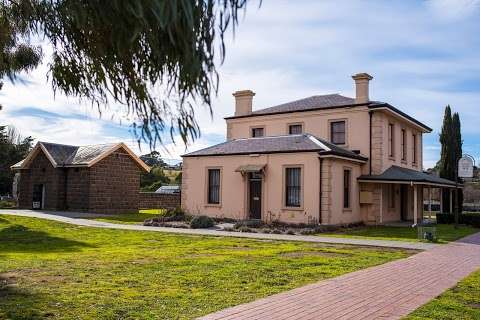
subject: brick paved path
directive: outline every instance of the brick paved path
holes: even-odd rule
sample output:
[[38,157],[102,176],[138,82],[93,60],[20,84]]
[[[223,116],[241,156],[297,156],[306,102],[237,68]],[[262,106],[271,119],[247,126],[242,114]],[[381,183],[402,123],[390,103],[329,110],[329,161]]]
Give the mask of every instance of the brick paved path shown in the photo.
[[242,305],[230,308],[205,316],[201,320],[226,319],[280,319],[399,319],[437,296],[480,267],[480,233],[473,235],[447,245],[439,246],[404,259],[395,261],[344,275],[336,278],[319,282]]

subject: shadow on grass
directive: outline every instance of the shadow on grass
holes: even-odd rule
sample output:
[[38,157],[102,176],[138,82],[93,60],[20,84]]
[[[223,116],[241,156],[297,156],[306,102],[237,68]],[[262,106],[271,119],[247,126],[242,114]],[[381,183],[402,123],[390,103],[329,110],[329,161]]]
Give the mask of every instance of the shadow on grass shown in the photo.
[[10,222],[6,219],[0,217],[0,223],[2,223],[9,224]]
[[41,231],[32,230],[22,225],[13,225],[0,230],[0,253],[16,252],[14,253],[23,252],[33,252],[37,253],[56,252],[70,252],[77,251],[83,247],[95,247],[86,243],[78,241],[66,239],[59,237],[52,236],[45,232]]
[[0,319],[44,319],[45,315],[40,314],[38,311],[38,307],[36,303],[41,297],[25,290],[20,289],[17,285],[15,273],[0,273]]

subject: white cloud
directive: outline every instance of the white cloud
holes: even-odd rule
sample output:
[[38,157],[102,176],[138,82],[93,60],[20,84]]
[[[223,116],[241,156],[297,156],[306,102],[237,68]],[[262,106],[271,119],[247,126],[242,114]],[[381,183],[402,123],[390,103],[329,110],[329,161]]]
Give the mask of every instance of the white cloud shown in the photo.
[[[480,134],[480,127],[476,124],[478,103],[480,96],[478,88],[480,66],[478,34],[479,1],[432,1],[424,2],[402,1],[306,1],[264,1],[259,10],[255,2],[250,4],[233,40],[228,38],[226,63],[219,68],[221,82],[218,97],[213,101],[214,119],[203,105],[196,108],[196,115],[204,136],[188,149],[192,151],[211,144],[210,135],[225,135],[224,117],[234,114],[234,100],[230,93],[240,89],[251,89],[256,92],[253,108],[262,108],[312,95],[336,92],[353,96],[353,83],[349,75],[361,71],[370,72],[375,78],[372,84],[372,98],[389,102],[438,130],[443,116],[443,108],[447,103],[460,112],[464,133]],[[1,102],[6,108],[0,114],[0,122],[13,122],[21,129],[36,137],[48,140],[57,139],[76,144],[98,142],[126,137],[108,131],[108,126],[126,119],[114,112],[105,112],[100,122],[96,110],[87,104],[57,94],[55,101],[45,77],[46,69],[45,65],[27,78],[35,83],[27,86],[7,84],[0,93]],[[13,119],[7,117],[13,111],[26,107],[35,107],[67,116],[73,113],[87,115],[87,119],[65,119],[54,124],[44,123],[36,117]],[[177,157],[186,150],[178,139],[178,145],[168,144],[169,157]],[[438,151],[425,144],[426,165],[436,162]],[[473,145],[476,141],[466,140],[465,145]],[[133,136],[128,143],[136,148]],[[113,114],[117,114],[114,120],[110,119]]]

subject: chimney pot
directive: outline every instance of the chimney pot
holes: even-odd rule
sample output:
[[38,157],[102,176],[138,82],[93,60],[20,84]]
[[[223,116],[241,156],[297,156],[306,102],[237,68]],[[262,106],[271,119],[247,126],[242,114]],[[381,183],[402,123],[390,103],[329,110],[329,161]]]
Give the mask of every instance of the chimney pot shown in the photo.
[[237,91],[232,94],[235,98],[235,116],[241,116],[248,115],[252,113],[252,105],[253,97],[255,94],[253,91],[249,90],[240,90],[242,91]]
[[367,73],[359,73],[352,76],[352,77],[355,82],[356,92],[355,103],[360,104],[369,102],[369,81],[373,79],[373,77]]

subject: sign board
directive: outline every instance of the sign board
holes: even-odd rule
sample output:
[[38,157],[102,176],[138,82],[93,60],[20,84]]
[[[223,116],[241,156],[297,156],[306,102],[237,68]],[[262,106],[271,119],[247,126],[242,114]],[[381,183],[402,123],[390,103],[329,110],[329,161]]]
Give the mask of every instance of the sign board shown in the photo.
[[472,157],[465,156],[461,158],[460,158],[458,162],[458,177],[465,178],[472,178],[473,176],[473,166],[474,166]]

